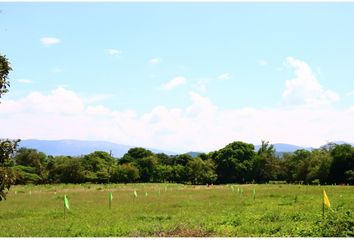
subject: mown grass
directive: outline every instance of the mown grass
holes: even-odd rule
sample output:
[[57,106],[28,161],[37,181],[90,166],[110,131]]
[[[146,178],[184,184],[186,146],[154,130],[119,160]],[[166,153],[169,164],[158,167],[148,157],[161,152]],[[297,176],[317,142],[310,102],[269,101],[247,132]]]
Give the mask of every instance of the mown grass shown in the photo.
[[[0,237],[151,237],[164,237],[177,236],[181,237],[232,236],[246,237],[257,236],[321,236],[322,232],[318,227],[322,224],[322,188],[326,190],[334,211],[354,211],[354,188],[350,186],[314,186],[292,185],[234,185],[234,192],[228,185],[216,186],[190,186],[174,184],[118,184],[96,185],[92,184],[72,185],[62,185],[22,186],[16,186],[12,188],[7,200],[0,202]],[[63,209],[63,198],[64,194],[69,197],[70,208],[64,220]],[[112,209],[108,207],[108,194],[111,190],[113,194]],[[134,199],[133,190],[138,192],[138,197]],[[253,189],[256,189],[256,200],[252,195]],[[326,210],[326,215],[333,211]],[[244,190],[242,194],[238,190]]]

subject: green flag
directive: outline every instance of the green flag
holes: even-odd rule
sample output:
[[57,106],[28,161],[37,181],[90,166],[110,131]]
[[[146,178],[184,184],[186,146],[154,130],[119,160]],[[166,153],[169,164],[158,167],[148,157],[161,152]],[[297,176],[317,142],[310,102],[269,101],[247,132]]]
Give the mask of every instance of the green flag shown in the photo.
[[112,202],[113,198],[112,192],[109,192],[109,201]]
[[108,199],[109,197],[109,209],[111,209],[111,205],[113,197],[112,192],[109,192]]
[[134,196],[136,199],[138,195],[137,194],[136,190],[134,190]]
[[232,192],[234,192],[234,186],[232,184],[231,187]]
[[69,203],[69,201],[66,195],[64,195],[64,207],[69,210],[70,210]]
[[148,195],[148,193],[146,191],[145,194],[146,198]]
[[253,200],[255,200],[256,194],[256,190],[254,188],[253,190]]

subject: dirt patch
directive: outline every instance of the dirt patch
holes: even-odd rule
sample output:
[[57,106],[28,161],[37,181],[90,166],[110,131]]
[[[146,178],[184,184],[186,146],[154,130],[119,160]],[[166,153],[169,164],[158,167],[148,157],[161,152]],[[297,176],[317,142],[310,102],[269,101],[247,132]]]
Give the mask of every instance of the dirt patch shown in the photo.
[[204,230],[205,229],[191,229],[187,228],[184,226],[178,226],[178,227],[172,230],[168,231],[160,231],[155,233],[154,236],[159,237],[208,237],[212,235],[212,232]]

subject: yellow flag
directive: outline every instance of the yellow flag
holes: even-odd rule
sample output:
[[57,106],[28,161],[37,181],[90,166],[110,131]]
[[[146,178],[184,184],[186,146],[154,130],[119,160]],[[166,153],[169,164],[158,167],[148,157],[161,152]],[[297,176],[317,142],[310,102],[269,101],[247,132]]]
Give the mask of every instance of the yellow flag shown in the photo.
[[324,189],[323,192],[323,203],[326,207],[330,208],[330,202]]

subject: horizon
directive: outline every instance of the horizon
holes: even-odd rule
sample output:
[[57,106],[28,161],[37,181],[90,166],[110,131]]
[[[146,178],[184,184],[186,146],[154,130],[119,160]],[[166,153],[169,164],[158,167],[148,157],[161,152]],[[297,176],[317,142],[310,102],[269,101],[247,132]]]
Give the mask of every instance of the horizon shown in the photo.
[[[127,145],[127,144],[108,141],[98,140],[73,139],[57,139],[53,140],[45,139],[20,139],[20,146],[22,141],[28,141],[50,142],[53,142],[72,141],[96,143],[104,143],[133,148],[143,148],[148,149],[154,152],[156,152],[156,151],[165,153],[169,155],[173,154],[177,154],[194,153],[192,152],[201,153],[206,153],[219,150],[222,148],[215,149],[209,151],[197,150],[193,150],[193,149],[186,151],[182,152],[178,152],[172,151],[168,149],[157,148],[153,148],[148,146],[137,146]],[[317,149],[326,145],[327,144],[331,143],[340,144],[349,144],[353,146],[354,146],[354,143],[352,143],[338,140],[336,141],[332,141],[328,142],[324,145],[318,146],[320,147],[307,146],[295,145],[287,143],[273,143],[269,142],[269,144],[274,146],[276,152],[285,152],[277,150],[277,146],[278,148],[280,144],[283,147],[297,147],[301,149],[308,149],[312,150]],[[257,148],[261,146],[261,144],[253,144],[255,148],[255,151],[257,151]],[[231,142],[222,147],[223,149],[227,145],[233,143]],[[234,142],[235,142],[239,140],[235,140]],[[251,144],[253,143],[248,143]],[[36,149],[39,150],[41,149]]]
[[206,152],[219,149],[234,141],[242,141],[258,145],[264,140],[272,143],[282,143],[316,148],[330,142],[342,141],[354,144],[354,84],[354,45],[354,3],[241,3],[237,2],[217,3],[128,3],[124,2],[108,3],[20,3],[0,2],[0,28],[1,42],[0,53],[8,58],[13,69],[9,76],[11,86],[8,91],[0,100],[0,130],[3,138],[104,141],[131,146],[138,146],[176,152],[201,151]]

